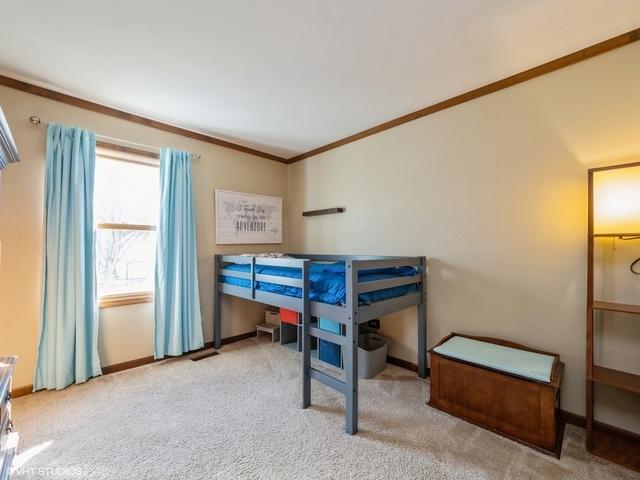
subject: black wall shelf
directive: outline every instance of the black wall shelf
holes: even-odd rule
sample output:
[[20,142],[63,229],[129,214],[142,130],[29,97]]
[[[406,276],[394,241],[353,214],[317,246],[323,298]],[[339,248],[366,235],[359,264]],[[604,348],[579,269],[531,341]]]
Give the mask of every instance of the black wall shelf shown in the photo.
[[331,208],[318,210],[306,211],[305,211],[301,214],[306,217],[333,214],[342,213],[346,210],[345,209],[344,207],[338,207],[334,208]]

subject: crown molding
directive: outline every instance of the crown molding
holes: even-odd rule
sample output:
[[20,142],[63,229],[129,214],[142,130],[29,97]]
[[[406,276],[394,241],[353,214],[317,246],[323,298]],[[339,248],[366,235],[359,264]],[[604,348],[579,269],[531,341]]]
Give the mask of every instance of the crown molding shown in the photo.
[[36,85],[9,77],[0,74],[0,85],[81,108],[164,131],[249,154],[283,163],[289,163],[284,158],[215,137],[179,127],[120,110]]
[[293,157],[289,159],[287,163],[294,163],[359,140],[412,121],[456,106],[544,75],[613,50],[640,40],[640,28],[638,28],[540,65],[475,89],[431,105],[416,111],[394,119]]
[[375,126],[344,138],[287,159],[215,137],[158,121],[120,110],[2,75],[0,75],[0,85],[15,89],[85,109],[183,136],[197,140],[287,164],[294,163],[398,126],[485,96],[608,52],[640,40],[640,28],[638,28],[540,65],[426,107]]

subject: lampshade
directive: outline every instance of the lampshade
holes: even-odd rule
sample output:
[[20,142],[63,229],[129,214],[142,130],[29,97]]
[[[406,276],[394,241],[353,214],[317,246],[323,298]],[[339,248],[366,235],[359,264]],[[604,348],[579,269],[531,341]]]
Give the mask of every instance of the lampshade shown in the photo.
[[598,235],[611,234],[640,234],[640,165],[636,166],[597,171],[593,172],[593,202],[594,224],[594,234]]

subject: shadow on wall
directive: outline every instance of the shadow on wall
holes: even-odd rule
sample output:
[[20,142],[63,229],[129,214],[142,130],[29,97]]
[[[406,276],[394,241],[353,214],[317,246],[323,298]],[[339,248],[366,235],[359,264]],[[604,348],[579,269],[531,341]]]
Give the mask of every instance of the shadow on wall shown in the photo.
[[214,255],[208,255],[198,260],[198,273],[200,297],[200,304],[205,341],[211,341],[213,338],[212,330],[213,326],[214,296],[213,288],[214,282]]
[[[576,275],[568,273],[565,279],[555,278],[554,286],[559,279],[566,288],[560,289],[548,287],[548,291],[532,292],[527,273],[509,265],[496,266],[493,271],[479,270],[430,257],[427,280],[428,344],[429,348],[453,331],[475,335],[491,336],[521,343],[536,348],[563,353],[559,347],[557,331],[571,330],[576,313],[573,307],[581,290],[576,283]],[[416,313],[413,308],[384,317],[381,333],[392,338],[392,355],[415,361],[417,353],[415,339],[417,334]],[[555,290],[555,296],[568,306],[563,309],[559,308],[556,300],[549,306],[546,296]],[[572,364],[584,360],[566,355],[563,359]],[[510,270],[512,275],[506,277],[504,272]],[[544,322],[536,321],[542,317],[546,317]],[[564,325],[559,325],[565,317]],[[581,336],[578,341],[583,344]]]
[[[509,282],[501,271],[511,267],[496,265],[494,272],[481,271],[436,259],[429,259],[428,290],[429,346],[435,345],[439,340],[453,331],[475,335],[492,336],[527,343],[521,334],[521,325],[517,320],[529,315],[529,305],[538,301],[531,299],[532,292],[519,289],[518,282]],[[447,324],[446,331],[441,325]]]
[[[499,275],[493,276],[435,258],[428,258],[427,289],[427,344],[429,349],[453,331],[475,335],[491,336],[526,343],[518,333],[518,322],[513,321],[521,316],[526,306],[523,295],[518,293],[517,284],[496,281]],[[417,360],[417,309],[413,307],[383,317],[381,325],[381,333],[391,339],[390,354],[413,362]],[[514,300],[505,302],[504,298]]]

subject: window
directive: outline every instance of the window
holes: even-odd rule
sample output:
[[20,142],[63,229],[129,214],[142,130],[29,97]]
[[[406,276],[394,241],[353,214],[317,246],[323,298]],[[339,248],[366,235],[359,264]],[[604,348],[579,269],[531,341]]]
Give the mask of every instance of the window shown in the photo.
[[134,155],[129,148],[126,152],[98,147],[96,154],[96,164],[94,202],[94,211],[97,227],[96,239],[97,285],[101,308],[120,305],[148,302],[153,299],[154,283],[156,228],[159,204],[159,176],[157,156],[143,152]]

